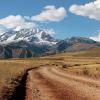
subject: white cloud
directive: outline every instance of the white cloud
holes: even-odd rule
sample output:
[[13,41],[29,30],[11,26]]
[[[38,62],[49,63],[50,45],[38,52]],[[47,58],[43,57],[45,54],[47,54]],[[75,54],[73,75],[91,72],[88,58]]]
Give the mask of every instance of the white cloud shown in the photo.
[[35,27],[36,24],[34,22],[30,21],[27,21],[29,20],[25,17],[23,17],[19,15],[15,16],[11,15],[7,17],[6,18],[0,19],[0,25],[8,29],[10,28],[15,30],[19,30],[23,28],[30,28]]
[[90,37],[90,39],[92,39],[96,41],[100,42],[100,33],[96,36]]
[[[1,19],[0,20],[0,35],[4,34],[5,32],[11,29],[15,31],[19,31],[21,29],[34,28],[34,27],[38,29],[37,27],[39,26],[33,22],[29,16],[25,16],[23,17],[20,15],[15,16],[11,15],[5,18]],[[54,30],[52,29],[45,29],[39,28],[41,29],[47,33],[51,35],[55,34]]]
[[64,18],[67,14],[67,13],[64,7],[61,7],[57,8],[54,6],[46,6],[45,8],[44,6],[44,10],[38,15],[34,16],[32,16],[32,19],[33,21],[46,22],[50,21],[55,22],[61,21],[63,18],[64,20]]
[[[56,6],[47,6],[43,8],[45,9],[38,15],[34,16],[23,16],[19,15],[13,16],[15,15],[10,15],[7,17],[0,19],[0,34],[2,34],[8,30],[11,29],[17,31],[21,30],[19,29],[31,28],[38,27],[38,23],[37,25],[36,21],[40,22],[42,21],[43,23],[43,21],[47,22],[49,21],[54,22],[62,20],[66,15],[66,11],[63,7],[57,8],[54,7]],[[51,29],[49,29],[44,31],[48,31],[50,34],[54,34],[54,31]]]
[[92,2],[82,5],[75,5],[77,4],[72,5],[69,9],[70,12],[76,14],[76,15],[80,15],[85,17],[89,17],[91,19],[99,20],[100,22],[100,0],[94,0],[96,1]]
[[55,33],[56,32],[52,29],[43,29],[45,32],[51,35],[54,35]]

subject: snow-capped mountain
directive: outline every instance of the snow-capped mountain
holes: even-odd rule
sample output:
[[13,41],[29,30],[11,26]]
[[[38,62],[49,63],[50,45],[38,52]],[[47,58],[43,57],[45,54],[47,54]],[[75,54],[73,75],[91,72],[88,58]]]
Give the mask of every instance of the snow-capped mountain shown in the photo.
[[12,30],[7,30],[6,33],[4,28],[4,30],[0,30],[0,58],[26,58],[30,57],[39,56],[45,55],[58,53],[65,52],[79,51],[86,50],[94,48],[96,48],[100,47],[100,42],[97,42],[91,39],[82,37],[75,37],[69,38],[62,40],[57,40],[53,38],[49,32],[50,31],[44,30],[42,30],[38,28],[30,28],[28,29],[22,29],[18,31]]
[[29,29],[22,29],[18,31],[11,30],[4,32],[1,31],[0,34],[1,32],[0,37],[0,44],[5,44],[14,42],[18,42],[23,40],[23,41],[35,43],[40,44],[50,44],[48,45],[56,44],[56,42],[49,33],[48,31],[39,29],[40,28],[31,28]]

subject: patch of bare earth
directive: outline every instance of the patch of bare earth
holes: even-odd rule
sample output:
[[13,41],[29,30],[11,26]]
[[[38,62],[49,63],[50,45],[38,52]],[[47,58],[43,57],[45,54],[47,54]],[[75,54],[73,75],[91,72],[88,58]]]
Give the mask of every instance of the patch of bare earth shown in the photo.
[[[26,92],[26,100],[100,100],[100,88],[97,87],[93,85],[88,85],[91,84],[92,84],[92,81],[88,82],[86,78],[86,81],[84,77],[84,80],[76,76],[69,75],[65,73],[62,71],[57,70],[52,67],[45,67],[35,70],[33,70],[29,71],[27,79]],[[100,85],[99,84],[100,81],[97,82],[97,84],[93,81],[93,84]],[[88,84],[84,84],[84,82],[86,83]]]

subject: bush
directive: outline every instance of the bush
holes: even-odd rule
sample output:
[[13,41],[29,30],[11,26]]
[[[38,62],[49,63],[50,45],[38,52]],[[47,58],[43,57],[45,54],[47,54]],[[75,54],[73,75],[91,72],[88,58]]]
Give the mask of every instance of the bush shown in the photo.
[[83,74],[85,75],[89,75],[89,70],[85,68],[83,70]]
[[69,64],[65,64],[61,66],[63,67],[61,68],[66,68],[71,67],[73,66]]
[[82,64],[74,64],[74,66],[80,66]]

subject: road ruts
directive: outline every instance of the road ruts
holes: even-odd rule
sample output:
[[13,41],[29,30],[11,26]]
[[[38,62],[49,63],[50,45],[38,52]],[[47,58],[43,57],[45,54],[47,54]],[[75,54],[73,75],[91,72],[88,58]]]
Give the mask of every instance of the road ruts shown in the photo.
[[89,79],[84,77],[78,76],[74,76],[70,74],[68,74],[64,72],[59,70],[59,69],[52,67],[44,66],[46,67],[42,67],[42,68],[29,71],[28,74],[26,86],[26,96],[25,100],[100,100],[100,81],[98,80]]

